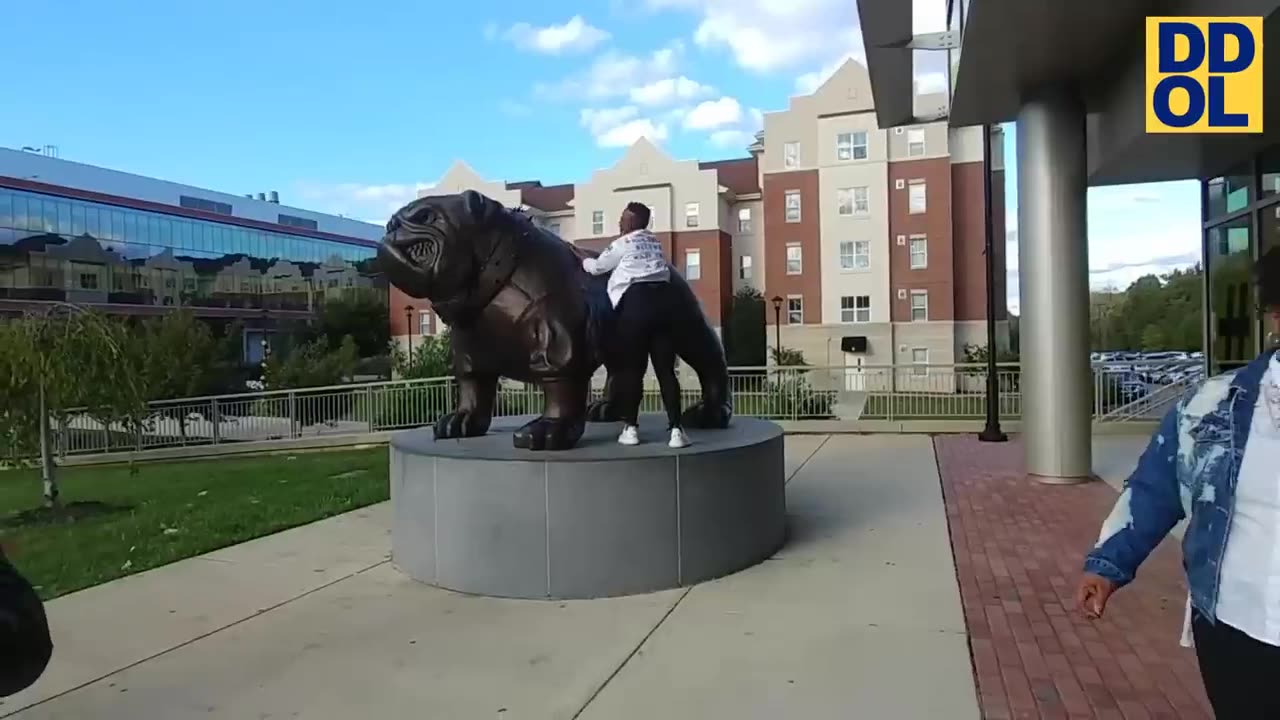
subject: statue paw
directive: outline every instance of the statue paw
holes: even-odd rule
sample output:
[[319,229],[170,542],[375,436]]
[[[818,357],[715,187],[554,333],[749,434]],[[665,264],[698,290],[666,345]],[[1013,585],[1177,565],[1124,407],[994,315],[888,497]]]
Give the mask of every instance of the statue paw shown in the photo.
[[622,420],[616,408],[616,404],[612,404],[607,398],[601,398],[590,403],[587,410],[587,418],[588,422],[616,422]]
[[539,417],[517,430],[513,435],[513,443],[516,448],[539,451],[546,450],[566,450],[575,446],[584,432],[584,421],[558,418]]
[[435,428],[435,439],[453,439],[482,436],[487,433],[492,418],[470,410],[461,409],[445,415],[437,421]]
[[708,403],[704,401],[686,409],[682,415],[682,423],[686,428],[707,429],[722,429],[727,428],[732,417],[732,406],[728,403]]

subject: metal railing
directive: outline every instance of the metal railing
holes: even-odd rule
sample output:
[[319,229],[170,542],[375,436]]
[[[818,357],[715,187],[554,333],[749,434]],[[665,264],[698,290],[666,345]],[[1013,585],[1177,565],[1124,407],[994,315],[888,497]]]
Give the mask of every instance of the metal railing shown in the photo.
[[[169,447],[208,445],[369,433],[430,425],[453,407],[457,387],[452,377],[393,381],[177,399],[149,403],[147,416],[138,421],[98,417],[92,412],[73,412],[56,430],[58,455],[137,451]],[[986,365],[952,365],[731,368],[730,377],[735,414],[779,420],[968,420],[986,417]],[[1158,418],[1161,411],[1204,378],[1199,363],[1096,363],[1093,387],[1080,390],[1092,393],[1095,421],[1120,422]],[[505,381],[501,386],[494,416],[503,417],[537,414],[542,407],[541,392],[534,386]],[[1018,420],[1021,412],[1020,372],[1018,364],[1000,364],[997,369],[999,415],[1006,420]],[[661,399],[652,378],[647,378],[641,412],[662,412]],[[681,377],[685,407],[701,397],[695,376]],[[592,400],[600,397],[599,381],[593,385]]]

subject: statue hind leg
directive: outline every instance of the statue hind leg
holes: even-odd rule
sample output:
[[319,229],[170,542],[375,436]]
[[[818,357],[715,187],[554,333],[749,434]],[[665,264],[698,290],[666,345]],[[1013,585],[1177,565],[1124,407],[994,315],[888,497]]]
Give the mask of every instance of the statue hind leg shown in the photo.
[[701,327],[686,328],[677,337],[677,355],[693,368],[699,379],[702,397],[700,401],[686,409],[682,416],[682,424],[687,428],[722,429],[728,427],[733,414],[732,398],[727,364],[722,346],[714,331],[703,321],[698,323]]

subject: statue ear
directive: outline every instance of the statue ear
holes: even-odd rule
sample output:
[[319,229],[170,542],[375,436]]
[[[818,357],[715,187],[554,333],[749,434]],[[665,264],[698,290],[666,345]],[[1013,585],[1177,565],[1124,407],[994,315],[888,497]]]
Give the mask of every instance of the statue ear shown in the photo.
[[460,194],[467,215],[474,224],[485,224],[496,210],[501,207],[497,202],[480,193],[473,190],[467,190]]

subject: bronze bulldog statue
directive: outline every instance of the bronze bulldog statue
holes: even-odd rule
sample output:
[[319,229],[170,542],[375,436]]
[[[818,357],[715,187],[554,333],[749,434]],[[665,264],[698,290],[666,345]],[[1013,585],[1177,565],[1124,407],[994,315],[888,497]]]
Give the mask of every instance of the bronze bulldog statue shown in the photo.
[[[436,439],[483,436],[490,427],[501,376],[539,385],[543,394],[543,414],[514,432],[514,446],[533,450],[562,450],[574,447],[583,433],[586,421],[618,421],[611,407],[612,378],[606,381],[604,398],[588,406],[591,376],[600,366],[617,367],[618,358],[608,347],[613,310],[606,293],[607,276],[591,276],[581,268],[581,259],[594,255],[535,225],[529,217],[473,190],[457,194],[422,197],[406,205],[390,219],[378,253],[379,265],[393,285],[412,297],[429,300],[435,313],[450,329],[458,394],[457,408],[437,420]],[[692,367],[699,378],[703,400],[684,411],[681,421],[689,428],[727,428],[732,412],[725,355],[718,337],[707,322],[692,290],[678,272],[671,272],[673,289],[683,301],[683,311],[669,319],[677,355]]]

